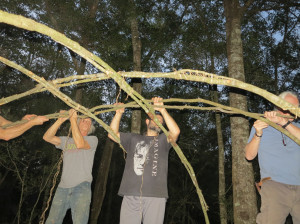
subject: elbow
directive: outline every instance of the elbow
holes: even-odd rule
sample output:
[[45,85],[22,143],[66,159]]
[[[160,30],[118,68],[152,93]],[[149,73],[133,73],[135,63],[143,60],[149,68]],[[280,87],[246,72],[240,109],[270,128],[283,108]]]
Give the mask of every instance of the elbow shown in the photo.
[[254,156],[251,154],[246,152],[245,154],[245,158],[249,161],[253,160],[256,156]]
[[171,132],[171,136],[173,136],[173,138],[177,140],[180,134],[180,129],[179,128],[176,130],[172,133]]
[[5,140],[3,141],[8,141],[14,138],[14,136],[7,134],[4,133],[0,135],[0,139]]
[[79,149],[86,149],[84,141],[83,143],[75,143],[75,144],[78,150]]
[[83,139],[82,140],[76,141],[75,140],[75,144],[77,148],[78,149],[89,149],[90,148],[87,142]]
[[77,146],[76,144],[77,149],[88,149],[83,145],[79,145]]
[[50,142],[49,141],[48,137],[44,135],[43,137],[43,141],[44,139],[46,142]]
[[13,138],[8,136],[4,136],[0,138],[3,139],[1,140],[8,141],[12,139]]

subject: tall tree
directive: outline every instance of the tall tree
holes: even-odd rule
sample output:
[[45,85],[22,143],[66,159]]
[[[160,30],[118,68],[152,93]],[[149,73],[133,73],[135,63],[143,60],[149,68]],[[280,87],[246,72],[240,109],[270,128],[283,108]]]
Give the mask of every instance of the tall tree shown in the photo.
[[[254,185],[248,183],[253,183],[254,175],[252,165],[246,161],[243,149],[248,139],[249,131],[249,125],[248,121],[245,117],[237,116],[232,116],[230,121],[231,127],[232,157],[232,172],[233,194],[234,224],[251,224],[255,222],[257,212],[256,203],[256,197]],[[243,13],[246,9],[246,6],[242,7],[240,5],[239,0],[224,0],[224,5],[226,21],[226,36],[228,65],[228,73],[230,77],[243,81],[245,81],[243,55],[243,50],[241,34],[241,25]],[[234,89],[230,93],[230,106],[246,111],[247,111],[247,100],[245,95],[241,91]]]
[[[140,71],[142,70],[141,59],[141,53],[142,55],[141,46],[141,42],[137,15],[136,8],[134,0],[129,0],[129,19],[131,31],[132,46],[133,54],[133,70],[136,71]],[[142,110],[138,109],[132,111],[131,128],[131,132],[140,134],[141,130],[141,111]],[[142,80],[136,78],[132,80],[133,84],[133,89],[139,93],[140,95],[142,92]]]

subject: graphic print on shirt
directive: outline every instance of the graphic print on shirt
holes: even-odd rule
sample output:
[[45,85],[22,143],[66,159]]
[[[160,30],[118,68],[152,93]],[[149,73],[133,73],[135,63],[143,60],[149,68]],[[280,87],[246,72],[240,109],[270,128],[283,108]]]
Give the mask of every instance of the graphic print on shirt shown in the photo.
[[68,143],[65,148],[64,151],[76,152],[80,150],[77,149],[77,147],[75,143]]
[[153,150],[154,150],[153,160],[152,169],[152,177],[157,176],[158,168],[159,152],[158,154],[159,150],[158,145],[158,140],[156,137],[154,140]]
[[[150,155],[153,156],[152,161],[152,167],[151,176],[157,176],[158,164],[159,155],[158,152],[159,151],[158,144],[158,139],[154,137],[153,141],[152,141],[148,144],[144,141],[139,142],[136,144],[134,156],[134,170],[136,174],[136,175],[140,176],[143,174],[145,166],[149,163],[150,158],[149,157]],[[153,149],[153,153],[149,153],[149,150]]]
[[145,163],[147,164],[149,159],[146,157],[148,157],[148,153],[151,146],[151,144],[147,144],[145,141],[141,141],[136,144],[134,155],[134,173],[135,171],[136,175],[141,176],[143,173],[144,169],[144,165]]

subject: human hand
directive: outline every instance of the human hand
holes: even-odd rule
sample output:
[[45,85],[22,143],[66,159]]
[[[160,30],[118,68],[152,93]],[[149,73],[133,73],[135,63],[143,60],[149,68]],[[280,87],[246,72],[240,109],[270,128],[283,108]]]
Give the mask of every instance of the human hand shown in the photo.
[[256,120],[253,125],[254,129],[255,128],[257,135],[262,135],[263,131],[263,129],[268,127],[269,125],[265,122],[260,120]]
[[[155,106],[162,106],[164,105],[163,100],[163,98],[159,97],[154,97],[152,98],[153,104]],[[161,112],[167,109],[160,107],[154,107],[154,111],[155,110],[160,111],[158,112],[163,113]]]
[[281,117],[277,116],[277,113],[279,113],[279,111],[267,111],[264,113],[264,117],[273,122],[282,126],[283,125],[287,123],[288,121],[288,119],[286,118]]
[[28,114],[26,115],[21,119],[24,120],[29,120],[27,121],[31,120],[31,118],[38,116],[34,114]]
[[[116,110],[116,114],[121,114],[122,115],[125,111],[125,107],[121,107],[123,108],[120,108]],[[124,105],[124,103],[115,103],[114,105],[116,106],[120,105]]]
[[77,116],[78,118],[77,111],[76,110],[72,108],[72,109],[69,110],[69,114],[70,120],[76,120],[77,122]]
[[63,123],[64,122],[69,119],[68,114],[69,113],[65,110],[60,110],[60,115],[58,119],[59,121]]
[[49,120],[50,119],[44,116],[36,116],[35,114],[35,117],[29,121],[31,122],[35,125],[41,125],[45,122]]

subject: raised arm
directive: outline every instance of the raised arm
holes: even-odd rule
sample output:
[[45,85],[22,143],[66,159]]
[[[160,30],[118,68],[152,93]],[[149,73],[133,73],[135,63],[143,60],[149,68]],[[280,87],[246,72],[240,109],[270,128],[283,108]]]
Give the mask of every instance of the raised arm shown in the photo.
[[[171,142],[176,142],[180,133],[180,129],[177,124],[176,122],[167,111],[165,108],[157,107],[154,108],[154,109],[160,112],[163,117],[166,124],[168,128],[169,132],[168,141]],[[160,106],[164,105],[162,101],[163,99],[159,97],[155,97],[153,98],[152,98],[154,106],[155,105]]]
[[257,155],[261,138],[262,138],[264,128],[268,127],[268,124],[260,120],[256,120],[253,125],[256,131],[251,140],[246,146],[245,149],[245,156],[247,160],[253,160]]
[[279,116],[277,116],[278,112],[279,111],[272,111],[268,112],[265,112],[264,116],[269,120],[280,125],[293,135],[300,140],[300,128],[292,124],[292,119],[289,120],[289,119]]
[[[32,119],[25,123],[11,127],[9,127],[4,129],[0,127],[0,139],[7,141],[11,139],[15,138],[21,135],[32,127],[36,125],[40,125],[49,120],[49,119],[44,116],[41,116],[31,115]],[[0,122],[1,126],[12,123],[1,116],[0,117]]]
[[[114,133],[120,138],[119,127],[121,118],[123,113],[124,113],[125,110],[124,106],[123,108],[117,109],[114,117],[111,122],[110,126]],[[117,142],[113,137],[112,135],[108,134],[108,137],[114,141]],[[123,105],[123,103],[116,103],[113,105]]]
[[[68,111],[62,110],[60,112],[61,115],[57,120],[45,133],[43,137],[44,140],[54,145],[60,145],[61,143],[61,142],[60,138],[56,136],[57,131],[62,124],[63,123],[67,120],[68,120],[68,116],[66,116],[67,112]],[[65,117],[63,117],[63,114],[65,114]]]
[[81,132],[77,122],[78,118],[76,110],[72,109],[70,111],[69,109],[70,122],[71,124],[72,136],[74,140],[75,144],[78,149],[90,149],[90,145],[88,143],[84,138]]
[[1,116],[0,117],[0,127],[8,124],[12,123],[12,122],[8,120]]

